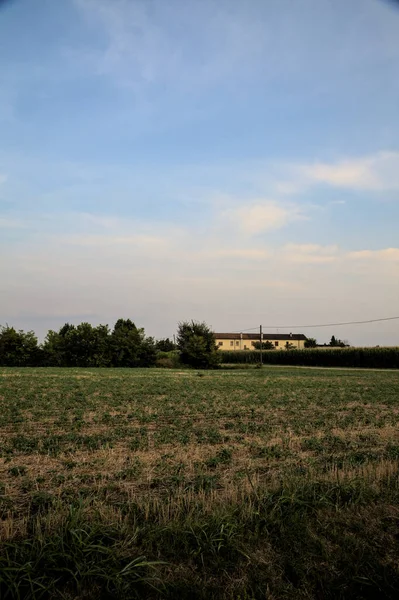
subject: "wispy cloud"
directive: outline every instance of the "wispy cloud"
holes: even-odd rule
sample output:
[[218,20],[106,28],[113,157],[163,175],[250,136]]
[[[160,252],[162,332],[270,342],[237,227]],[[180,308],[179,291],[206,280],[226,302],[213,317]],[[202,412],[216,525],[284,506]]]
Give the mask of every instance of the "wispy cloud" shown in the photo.
[[249,261],[262,261],[271,256],[270,251],[265,249],[247,248],[233,248],[227,249],[220,249],[213,252],[208,252],[208,257],[219,258],[223,258],[235,260],[243,259]]
[[300,188],[320,184],[328,185],[335,188],[372,191],[399,190],[399,152],[380,152],[370,156],[342,160],[335,163],[317,162],[293,167],[293,174],[297,176],[297,183]]
[[300,205],[279,203],[272,200],[264,200],[260,199],[247,201],[241,205],[224,211],[221,216],[243,233],[247,235],[256,235],[268,231],[281,228],[291,222],[305,218],[304,210]]
[[375,187],[377,180],[371,171],[369,161],[348,161],[350,162],[333,165],[316,163],[310,166],[304,166],[301,171],[305,178],[311,182],[320,183],[325,183],[334,187],[365,188]]
[[287,244],[276,253],[281,259],[290,263],[322,265],[335,262],[339,262],[342,264],[351,264],[355,268],[357,263],[362,263],[370,267],[376,262],[399,263],[399,248],[384,248],[376,250],[369,250],[365,249],[354,251],[348,251],[336,245],[328,245],[324,246],[316,244]]
[[[392,277],[399,262],[399,248],[381,248],[374,251],[360,247],[357,251],[349,251],[343,247],[306,242],[296,243],[274,243],[256,235],[257,228],[247,224],[242,235],[237,236],[237,222],[226,221],[226,229],[205,233],[192,225],[178,228],[172,223],[128,222],[116,216],[99,215],[94,218],[87,214],[66,216],[68,231],[55,236],[51,223],[47,223],[46,230],[32,241],[25,235],[13,248],[13,260],[0,265],[0,278],[9,282],[8,291],[2,298],[3,314],[14,321],[28,309],[24,298],[29,297],[29,315],[47,315],[52,324],[56,315],[92,313],[95,320],[109,320],[127,312],[154,335],[170,334],[177,320],[184,318],[204,318],[217,328],[248,327],[271,318],[265,307],[273,306],[273,320],[283,315],[292,322],[304,319],[310,322],[333,315],[345,319],[348,315],[348,290],[351,286],[375,309],[375,293],[371,290],[390,290],[390,296],[384,300],[383,314],[393,310],[398,291],[398,278]],[[272,221],[279,226],[286,220],[280,216]],[[222,209],[215,219],[221,219]],[[87,231],[81,230],[83,222]],[[135,300],[130,307],[130,297]]]
[[229,165],[212,165],[201,168],[192,167],[192,172],[200,174],[205,178],[219,179],[226,187],[230,185],[238,187],[250,186],[254,189],[280,203],[297,202],[297,198],[303,196],[302,205],[306,200],[306,196],[309,191],[320,190],[327,188],[340,191],[340,197],[329,202],[331,205],[346,204],[352,198],[344,196],[347,192],[360,191],[376,196],[379,192],[399,191],[399,152],[393,152],[382,150],[369,155],[356,155],[349,157],[343,157],[333,161],[312,160],[304,163],[300,158],[291,161],[271,159],[235,162],[233,159]]
[[170,240],[163,237],[159,237],[147,235],[134,235],[128,236],[102,235],[71,235],[58,237],[58,240],[62,243],[73,246],[98,248],[124,246],[134,249],[152,251],[158,252],[166,249],[170,244]]
[[348,258],[356,260],[367,261],[374,260],[390,262],[399,262],[399,248],[384,248],[386,249],[374,250],[362,250],[348,253]]
[[[368,2],[368,11],[361,10],[365,2],[355,1],[348,15],[348,4],[343,0],[338,0],[332,5],[305,0],[300,5],[281,10],[281,2],[241,2],[234,0],[191,2],[129,0],[74,0],[76,6],[90,24],[101,28],[106,38],[105,49],[102,44],[96,51],[89,49],[87,55],[97,70],[127,84],[173,81],[176,86],[216,83],[233,73],[254,73],[261,66],[263,80],[295,80],[299,77],[319,88],[334,88],[334,82],[346,76],[349,84],[352,72],[359,73],[359,65],[372,58],[377,48],[378,54],[393,61],[399,58],[399,52],[396,42],[397,18],[394,12],[389,19],[382,3]],[[363,35],[359,14],[374,25],[366,39]],[[340,18],[344,11],[348,16],[345,22]]]
[[282,259],[288,262],[299,264],[324,264],[334,262],[339,256],[339,249],[336,245],[327,246],[323,246],[315,244],[287,244],[282,250]]
[[179,88],[200,86],[204,84],[218,83],[220,78],[229,74],[248,63],[250,58],[260,54],[265,44],[261,24],[239,8],[239,4],[227,6],[223,1],[217,4],[206,2],[200,3],[178,4],[178,18],[176,18],[176,4],[161,2],[148,3],[144,0],[74,0],[77,7],[90,23],[100,27],[106,39],[106,48],[97,51],[89,50],[86,54],[86,58],[100,74],[108,75],[118,82],[135,88],[168,82]]
[[157,24],[155,16],[151,17],[148,5],[140,1],[130,2],[123,0],[115,0],[111,2],[100,0],[75,0],[75,3],[89,21],[101,26],[107,39],[107,44],[104,50],[88,53],[86,57],[92,61],[100,74],[108,74],[126,83],[150,82],[163,73],[164,78],[174,58],[170,56],[166,34]]
[[[171,334],[177,319],[201,317],[220,327],[254,326],[272,313],[272,322],[293,322],[354,316],[396,309],[399,291],[398,254],[395,224],[398,220],[399,172],[398,125],[395,120],[398,96],[399,14],[388,2],[373,0],[316,1],[248,0],[70,0],[62,2],[27,3],[20,16],[8,10],[2,28],[0,103],[1,138],[0,169],[0,246],[7,260],[0,261],[1,315],[90,314],[107,319],[127,313],[158,335]],[[15,50],[16,35],[27,42]]]

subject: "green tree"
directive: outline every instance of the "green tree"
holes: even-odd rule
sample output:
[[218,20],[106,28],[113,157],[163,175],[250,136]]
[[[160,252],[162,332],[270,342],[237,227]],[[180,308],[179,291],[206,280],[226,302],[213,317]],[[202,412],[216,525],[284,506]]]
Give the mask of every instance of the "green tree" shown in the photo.
[[335,338],[334,334],[331,338],[330,343],[329,345],[332,347],[344,347],[349,346],[349,343],[346,341],[342,341],[341,339]]
[[76,326],[67,323],[60,329],[58,333],[50,330],[47,335],[43,347],[43,351],[46,362],[50,365],[57,366],[96,367],[106,367],[111,365],[112,354],[111,353],[111,341],[109,327],[106,325],[99,325],[95,327],[88,323],[82,323]]
[[137,366],[138,362],[138,351],[141,341],[140,331],[130,319],[118,319],[114,327],[112,334],[112,362],[115,367],[130,367]]
[[39,362],[39,351],[38,342],[34,332],[30,331],[26,332],[22,330],[17,330],[13,327],[7,326],[0,328],[0,365],[5,366],[36,366]]
[[168,338],[164,338],[166,339],[161,339],[156,342],[156,348],[158,351],[165,352],[169,352],[175,350],[176,346],[175,343]]
[[61,333],[51,330],[49,330],[42,346],[43,354],[43,362],[45,366],[61,366],[66,365],[65,361],[65,357],[63,343],[63,339],[60,334]]
[[112,335],[112,362],[114,366],[121,367],[136,367],[141,366],[145,367],[154,365],[156,360],[156,348],[153,338],[145,336],[144,329],[136,327],[134,323],[129,319],[119,319],[116,323]]
[[317,340],[314,338],[307,338],[304,343],[305,348],[313,348],[317,347]]
[[112,332],[107,325],[100,325],[94,327],[88,323],[82,323],[76,326],[67,323],[57,332],[49,330],[43,346],[43,358],[45,365],[54,366],[101,367],[115,366],[124,367],[151,366],[155,364],[156,356],[155,341],[151,338],[145,336],[144,329],[138,329],[130,319],[119,319],[116,323]]
[[287,341],[285,345],[285,349],[287,350],[291,350],[295,348],[295,347],[291,342]]
[[180,359],[182,363],[196,368],[216,368],[219,363],[219,356],[213,333],[205,322],[187,321],[178,323],[177,344],[180,354]]
[[140,346],[138,356],[138,362],[137,366],[142,367],[151,367],[156,364],[157,354],[154,337],[145,337],[143,329],[143,335]]
[[74,333],[76,328],[73,324],[66,323],[57,331],[49,330],[43,345],[43,350],[46,364],[50,366],[78,366],[78,358],[75,346],[76,346],[76,341]]
[[[265,340],[267,341],[262,342],[262,350],[271,350],[275,349],[275,347],[273,343],[269,340]],[[254,349],[259,350],[260,350],[260,341],[258,341],[254,343]]]

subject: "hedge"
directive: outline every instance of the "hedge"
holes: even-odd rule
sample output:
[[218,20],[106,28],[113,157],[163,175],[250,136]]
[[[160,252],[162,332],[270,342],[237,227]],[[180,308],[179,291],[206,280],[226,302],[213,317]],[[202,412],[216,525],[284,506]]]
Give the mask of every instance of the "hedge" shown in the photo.
[[[329,367],[385,368],[392,369],[399,369],[399,347],[382,347],[380,348],[356,348],[308,349],[301,350],[297,349],[291,350],[271,350],[262,352],[262,362],[266,364],[308,366]],[[222,364],[254,364],[260,362],[260,352],[255,350],[242,351],[220,351]]]

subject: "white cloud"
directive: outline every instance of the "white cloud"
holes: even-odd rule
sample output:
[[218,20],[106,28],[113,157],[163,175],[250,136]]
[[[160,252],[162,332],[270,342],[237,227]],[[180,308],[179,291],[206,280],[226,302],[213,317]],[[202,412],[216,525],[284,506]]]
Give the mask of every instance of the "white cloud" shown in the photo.
[[283,261],[300,264],[324,264],[334,262],[338,257],[339,250],[337,246],[333,245],[327,246],[323,246],[315,244],[287,244],[282,250],[281,254]]
[[222,214],[222,218],[224,218],[245,234],[248,235],[256,235],[268,231],[281,228],[293,221],[305,218],[302,208],[298,205],[277,203],[276,201],[254,200],[233,208],[225,210]]
[[217,250],[209,255],[217,258],[238,259],[252,260],[257,261],[266,259],[270,257],[271,253],[267,250],[262,249],[246,248],[240,248],[238,249],[235,248],[231,249],[227,249]]
[[224,188],[234,194],[233,189],[246,187],[255,190],[255,195],[270,197],[274,200],[281,199],[282,206],[290,201],[294,202],[296,197],[300,195],[306,196],[307,191],[327,186],[333,190],[342,190],[341,194],[335,200],[329,201],[331,205],[346,204],[349,200],[343,195],[348,191],[361,191],[368,192],[376,197],[378,192],[399,191],[399,152],[380,151],[371,155],[342,158],[335,161],[329,161],[316,160],[307,162],[295,161],[285,162],[261,160],[249,161],[243,161],[224,166],[220,165],[199,171],[193,170],[194,175],[206,177],[222,181]]
[[341,248],[336,245],[328,245],[324,246],[315,244],[287,244],[281,249],[277,251],[277,255],[284,261],[289,263],[308,264],[325,264],[338,262],[342,265],[351,265],[351,268],[355,268],[357,263],[362,263],[369,268],[376,261],[390,263],[395,262],[399,262],[399,248],[385,248],[377,250],[362,250],[346,252]]
[[293,166],[293,172],[297,177],[297,184],[299,188],[314,185],[323,184],[338,188],[358,190],[374,191],[395,190],[399,189],[399,153],[391,152],[379,152],[374,155],[344,160],[333,163],[316,162],[311,164]]
[[399,262],[399,248],[385,248],[387,249],[373,250],[363,250],[351,252],[347,254],[348,258],[356,260],[368,261],[373,260],[383,261],[390,262]]
[[169,246],[170,240],[161,237],[146,235],[117,236],[113,235],[102,235],[82,235],[58,236],[58,240],[63,243],[76,246],[96,247],[98,248],[105,247],[128,246],[139,249],[154,250],[162,250]]
[[374,188],[377,182],[375,175],[371,173],[369,161],[349,161],[333,165],[320,163],[316,163],[313,165],[300,167],[300,171],[307,180],[316,183],[324,183],[334,187],[355,188],[360,188],[360,189],[373,187]]

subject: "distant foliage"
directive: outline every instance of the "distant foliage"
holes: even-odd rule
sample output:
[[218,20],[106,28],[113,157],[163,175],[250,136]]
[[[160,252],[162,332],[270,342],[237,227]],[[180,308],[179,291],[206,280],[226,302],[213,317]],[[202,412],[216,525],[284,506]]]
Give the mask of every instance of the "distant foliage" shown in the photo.
[[[274,350],[275,348],[274,343],[269,340],[262,342],[262,350]],[[256,341],[253,345],[255,350],[260,350],[260,345],[261,347],[260,341]]]
[[177,345],[180,352],[180,359],[182,364],[197,368],[214,368],[218,366],[220,359],[213,333],[206,323],[202,322],[189,321],[179,323],[178,328],[177,341]]
[[316,348],[317,346],[317,340],[314,338],[307,338],[304,343],[305,348]]
[[119,319],[116,323],[111,336],[112,342],[112,360],[113,366],[122,367],[139,367],[154,366],[156,359],[156,351],[154,338],[148,337],[146,339],[144,329],[140,328],[138,329],[130,319]]
[[337,338],[333,335],[331,338],[329,345],[332,347],[345,347],[349,345],[347,341],[344,341]]
[[167,352],[157,351],[156,366],[160,368],[178,368],[181,366],[180,359],[180,353],[176,350]]
[[164,338],[164,339],[157,340],[156,345],[156,350],[162,352],[170,352],[175,350],[176,348],[176,344],[168,338]]
[[0,328],[0,366],[36,366],[40,360],[38,342],[33,331],[25,332],[21,330],[17,330],[12,327],[6,326]]
[[99,325],[95,327],[88,323],[82,323],[76,326],[68,323],[62,326],[58,332],[50,330],[47,335],[43,344],[39,347],[36,337],[33,332],[16,331],[13,327],[3,327],[0,331],[0,366],[45,366],[68,367],[145,367],[154,366],[156,359],[156,350],[153,338],[145,336],[144,329],[138,329],[131,320],[118,319],[112,332],[107,325]]
[[57,332],[49,331],[43,345],[43,363],[50,366],[103,367],[112,366],[111,356],[110,333],[109,329],[107,325],[101,325],[94,327],[90,324],[85,322],[76,326],[67,323]]
[[[399,368],[399,347],[393,348],[331,348],[326,347],[325,349],[319,348],[302,350],[298,349],[285,351],[267,351],[262,353],[263,364],[293,365],[304,366],[337,367],[380,368],[384,368],[395,369]],[[259,351],[225,351],[220,353],[223,364],[255,364],[260,362]]]

